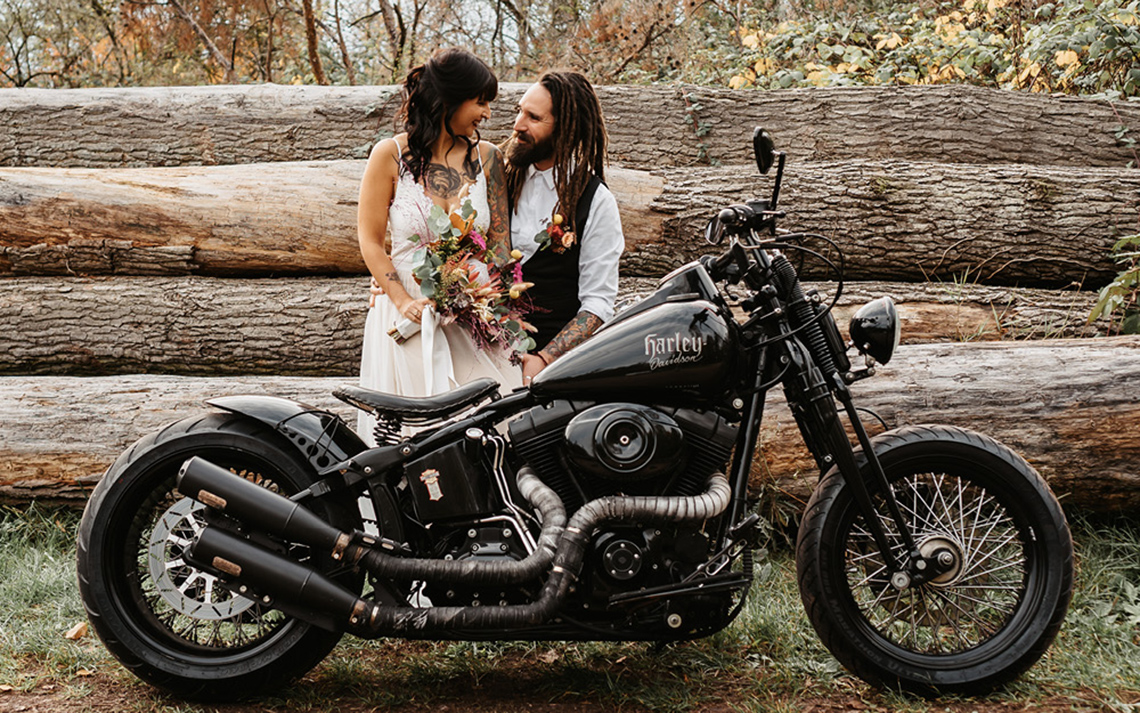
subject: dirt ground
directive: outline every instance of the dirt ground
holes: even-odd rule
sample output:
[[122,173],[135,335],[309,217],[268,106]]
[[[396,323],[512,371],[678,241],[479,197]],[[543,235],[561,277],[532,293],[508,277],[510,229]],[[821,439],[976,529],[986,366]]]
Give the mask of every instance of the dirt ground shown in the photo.
[[[510,675],[489,676],[474,687],[467,682],[445,682],[426,701],[389,707],[370,702],[348,692],[317,698],[305,690],[308,680],[301,681],[291,691],[299,692],[298,700],[280,699],[258,703],[189,707],[185,702],[166,697],[129,678],[125,672],[95,674],[67,684],[44,683],[29,691],[0,690],[0,713],[33,713],[144,712],[201,710],[216,713],[275,713],[300,710],[345,713],[374,713],[381,710],[414,713],[599,713],[607,711],[636,712],[650,710],[641,704],[582,700],[570,693],[552,697],[548,689],[523,676],[521,681]],[[722,697],[704,690],[704,698],[712,699],[688,708],[695,713],[727,713],[745,710],[786,711],[798,713],[884,712],[900,710],[946,713],[977,713],[981,711],[1000,713],[1070,713],[1074,711],[1122,711],[1119,705],[1098,704],[1099,695],[1091,691],[1024,701],[1004,700],[1001,696],[985,699],[923,701],[915,698],[904,703],[856,682],[842,690],[779,698],[740,700],[731,681],[727,681]],[[1124,710],[1140,710],[1140,692],[1130,706],[1126,704]]]

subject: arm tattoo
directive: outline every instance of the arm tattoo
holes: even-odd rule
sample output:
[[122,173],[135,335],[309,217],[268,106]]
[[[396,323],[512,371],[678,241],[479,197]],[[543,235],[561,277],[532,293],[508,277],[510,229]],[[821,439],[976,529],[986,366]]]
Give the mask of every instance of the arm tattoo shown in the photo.
[[395,270],[384,274],[388,281],[395,281],[399,283],[400,279],[399,275]]
[[553,361],[584,341],[602,326],[603,320],[599,317],[587,311],[582,311],[558,333],[542,351]]
[[501,263],[507,262],[509,253],[511,248],[509,226],[509,216],[504,165],[501,152],[497,149],[493,149],[490,163],[487,188],[488,200],[491,214],[488,229],[488,238],[491,250],[496,260]]

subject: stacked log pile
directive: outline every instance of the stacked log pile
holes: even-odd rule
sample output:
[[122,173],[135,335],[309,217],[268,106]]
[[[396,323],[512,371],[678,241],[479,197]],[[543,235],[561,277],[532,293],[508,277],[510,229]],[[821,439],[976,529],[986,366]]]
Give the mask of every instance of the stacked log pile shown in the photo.
[[[991,433],[1020,451],[1074,504],[1102,511],[1138,509],[1140,444],[1129,438],[1140,404],[1129,384],[1140,377],[1140,347],[1133,338],[1094,338],[1106,325],[1085,323],[1096,289],[1116,273],[1107,252],[1116,236],[1137,231],[1140,173],[1124,167],[1135,156],[1114,138],[1117,125],[1140,122],[1140,107],[1092,100],[1025,95],[970,87],[945,86],[742,92],[702,88],[599,87],[612,140],[608,181],[620,201],[627,240],[622,290],[644,293],[661,274],[708,250],[699,237],[706,218],[720,206],[771,191],[750,161],[751,126],[766,125],[790,157],[780,206],[790,212],[786,226],[821,233],[844,250],[848,281],[837,309],[840,318],[870,297],[885,293],[899,301],[907,344],[879,376],[855,386],[860,401],[893,425],[945,421]],[[203,398],[230,393],[277,392],[352,416],[327,393],[355,376],[367,299],[367,279],[355,241],[356,193],[365,155],[376,140],[391,134],[399,93],[392,87],[283,87],[271,86],[103,90],[0,90],[0,325],[0,499],[38,498],[80,501],[119,451],[149,430],[201,408]],[[816,475],[779,400],[767,418],[755,479],[802,499]],[[522,85],[503,85],[486,138],[505,139]],[[804,277],[826,281],[830,276],[807,265]]]

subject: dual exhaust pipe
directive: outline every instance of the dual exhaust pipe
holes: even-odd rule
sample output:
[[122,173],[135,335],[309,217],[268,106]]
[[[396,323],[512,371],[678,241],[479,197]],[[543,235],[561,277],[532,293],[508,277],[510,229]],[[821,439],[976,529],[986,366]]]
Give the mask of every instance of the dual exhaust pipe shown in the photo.
[[383,551],[381,543],[367,534],[342,532],[301,505],[196,456],[185,462],[178,475],[179,492],[237,520],[244,526],[287,541],[309,546],[315,555],[325,555],[347,567],[359,567],[378,576],[403,581],[424,581],[496,586],[536,582],[549,571],[539,597],[530,604],[495,607],[443,607],[421,608],[383,606],[361,597],[308,564],[298,562],[218,527],[205,527],[190,547],[186,557],[191,564],[217,575],[243,595],[258,599],[299,619],[330,630],[347,631],[366,638],[385,636],[422,636],[464,629],[520,629],[547,623],[556,616],[572,583],[580,574],[591,535],[599,525],[615,522],[663,523],[700,522],[725,511],[732,495],[726,478],[718,472],[710,476],[705,493],[695,496],[634,497],[610,496],[586,503],[568,523],[561,499],[526,466],[517,474],[520,493],[542,516],[543,528],[535,551],[520,561],[441,560],[398,557]]

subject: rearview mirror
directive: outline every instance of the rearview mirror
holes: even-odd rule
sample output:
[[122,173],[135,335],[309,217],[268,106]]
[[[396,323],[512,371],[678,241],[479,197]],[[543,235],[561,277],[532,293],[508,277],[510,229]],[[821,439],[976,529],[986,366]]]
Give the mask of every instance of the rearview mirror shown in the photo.
[[771,135],[766,131],[760,127],[755,127],[753,134],[753,146],[755,159],[759,170],[762,175],[766,175],[774,163],[774,141]]
[[713,245],[718,245],[722,243],[724,238],[724,227],[718,217],[714,216],[709,222],[706,227],[705,234],[705,239],[708,244]]

